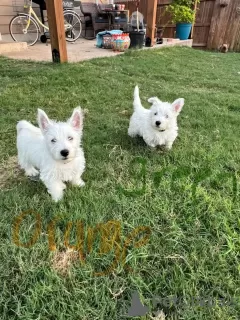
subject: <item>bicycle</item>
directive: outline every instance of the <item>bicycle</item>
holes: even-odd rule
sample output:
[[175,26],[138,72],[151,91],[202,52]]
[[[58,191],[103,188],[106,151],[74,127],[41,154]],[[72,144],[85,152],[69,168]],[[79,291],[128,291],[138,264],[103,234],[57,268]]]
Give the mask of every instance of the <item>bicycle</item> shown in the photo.
[[[46,36],[47,31],[49,31],[49,27],[44,24],[40,20],[32,7],[32,0],[25,0],[24,9],[28,9],[28,13],[21,12],[14,16],[10,22],[9,27],[10,34],[13,40],[17,42],[27,42],[27,46],[32,46],[38,41],[40,33],[41,33],[40,26],[44,29],[42,36]],[[78,14],[72,10],[68,9],[63,11],[64,22],[66,41],[70,42],[74,42],[80,37],[82,30],[82,25],[81,20]]]

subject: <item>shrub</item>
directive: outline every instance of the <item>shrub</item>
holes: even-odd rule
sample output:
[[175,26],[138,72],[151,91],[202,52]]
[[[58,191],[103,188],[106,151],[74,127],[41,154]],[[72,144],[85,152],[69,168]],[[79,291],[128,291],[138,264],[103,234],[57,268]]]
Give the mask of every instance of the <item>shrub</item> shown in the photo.
[[[184,5],[180,5],[176,3],[173,4],[168,6],[167,10],[172,16],[172,22],[175,23],[192,23],[194,20],[195,12],[189,7]],[[191,1],[189,0],[179,0],[182,1]]]
[[[190,8],[193,8],[195,1],[196,0],[174,0],[173,3],[176,4],[183,6],[186,6]],[[199,3],[200,1],[201,0],[196,1]]]

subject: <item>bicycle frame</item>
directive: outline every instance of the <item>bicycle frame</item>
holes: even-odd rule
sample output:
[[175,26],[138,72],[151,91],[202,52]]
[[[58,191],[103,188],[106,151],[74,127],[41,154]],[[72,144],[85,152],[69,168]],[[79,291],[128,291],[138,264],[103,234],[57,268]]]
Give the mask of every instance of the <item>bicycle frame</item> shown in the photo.
[[27,30],[30,25],[32,15],[37,22],[38,24],[38,28],[39,26],[39,25],[43,27],[43,29],[48,30],[49,30],[49,28],[43,24],[41,20],[39,20],[39,19],[32,7],[32,0],[31,3],[29,6],[28,14],[25,15],[28,15],[28,21],[26,27],[23,31],[27,33]]
[[49,30],[49,27],[48,27],[42,23],[36,14],[32,7],[32,5],[30,5],[29,8],[29,13],[28,11],[29,18],[26,28],[26,32],[30,24],[30,17],[33,16],[39,25],[41,25],[45,30]]
[[[30,18],[33,16],[36,21],[37,21],[38,25],[42,26],[44,30],[45,30],[49,31],[49,27],[48,27],[41,22],[41,20],[40,20],[35,12],[32,7],[32,0],[31,3],[29,6],[28,17],[29,17],[27,25],[25,29],[24,30],[27,34],[27,30],[30,24]],[[65,31],[69,28],[71,28],[71,25],[69,23],[65,24],[64,22]],[[66,11],[70,11],[75,13],[76,14],[74,11],[69,9],[70,10],[66,10]]]

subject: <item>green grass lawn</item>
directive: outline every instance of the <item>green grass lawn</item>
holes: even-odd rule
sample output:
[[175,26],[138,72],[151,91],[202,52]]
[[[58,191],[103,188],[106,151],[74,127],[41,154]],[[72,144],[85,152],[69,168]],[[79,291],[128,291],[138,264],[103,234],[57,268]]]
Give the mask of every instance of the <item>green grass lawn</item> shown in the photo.
[[[112,58],[93,60],[77,64],[57,65],[0,59],[1,155],[0,275],[0,320],[65,320],[126,319],[124,309],[130,305],[132,293],[138,290],[143,304],[151,310],[143,319],[150,319],[158,308],[153,306],[152,296],[180,298],[177,304],[160,303],[158,309],[163,311],[167,319],[202,320],[231,320],[240,318],[240,218],[239,189],[240,151],[240,55],[198,51],[188,48],[171,48],[171,49],[134,52]],[[16,123],[23,118],[36,124],[36,111],[39,106],[53,119],[63,120],[70,117],[73,108],[79,105],[88,110],[84,122],[83,147],[85,151],[87,166],[83,177],[86,183],[84,188],[68,187],[63,200],[58,203],[53,203],[43,183],[30,181],[16,166]],[[152,150],[140,139],[131,139],[127,134],[129,119],[132,109],[133,88],[138,83],[143,104],[148,107],[147,98],[157,95],[161,100],[171,102],[180,97],[185,98],[185,104],[179,118],[179,135],[171,151]],[[41,231],[35,244],[31,248],[18,247],[13,240],[13,220],[23,212],[30,209],[39,214],[42,222]],[[90,251],[87,247],[87,230],[107,221],[119,221],[121,228],[112,249],[99,251],[104,246],[98,235]],[[72,221],[71,244],[76,243],[76,221],[82,221],[84,242],[84,261],[80,261],[74,252],[65,251],[64,234]],[[23,244],[31,239],[36,229],[36,219],[29,215],[23,221],[20,227],[20,240]],[[49,251],[49,224],[57,218],[56,227],[56,251]],[[150,239],[142,242],[147,230],[131,241],[131,234],[140,226],[150,227],[151,231]],[[208,301],[213,300],[213,306],[190,303],[194,296]],[[118,256],[116,266],[107,273],[106,269],[114,262],[114,254]],[[220,305],[218,299],[223,299],[226,305]],[[106,271],[105,275],[99,276],[95,273]]]

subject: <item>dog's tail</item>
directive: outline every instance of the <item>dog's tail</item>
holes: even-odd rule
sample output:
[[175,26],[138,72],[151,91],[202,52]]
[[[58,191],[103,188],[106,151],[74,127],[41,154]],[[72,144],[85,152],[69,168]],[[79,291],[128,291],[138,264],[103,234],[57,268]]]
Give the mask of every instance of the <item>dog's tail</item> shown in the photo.
[[134,111],[141,111],[145,110],[141,103],[141,102],[139,94],[139,89],[137,85],[134,90],[134,99],[133,103]]
[[17,129],[17,133],[19,133],[22,129],[26,129],[31,131],[35,133],[40,133],[40,129],[36,127],[29,122],[25,120],[22,120],[18,122],[16,127]]

